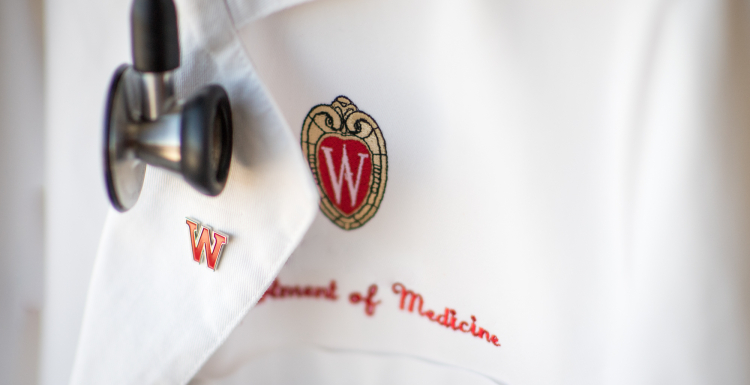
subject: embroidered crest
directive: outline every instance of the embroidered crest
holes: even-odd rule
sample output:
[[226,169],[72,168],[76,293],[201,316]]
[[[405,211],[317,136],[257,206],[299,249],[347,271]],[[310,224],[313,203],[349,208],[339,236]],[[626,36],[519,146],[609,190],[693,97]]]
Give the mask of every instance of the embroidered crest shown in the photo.
[[301,140],[303,151],[313,174],[321,197],[320,206],[321,210],[330,220],[343,229],[348,230],[355,229],[362,226],[375,215],[383,198],[387,177],[387,160],[386,147],[382,132],[373,118],[359,109],[346,96],[339,96],[329,105],[320,105],[313,107],[307,116],[302,127]]

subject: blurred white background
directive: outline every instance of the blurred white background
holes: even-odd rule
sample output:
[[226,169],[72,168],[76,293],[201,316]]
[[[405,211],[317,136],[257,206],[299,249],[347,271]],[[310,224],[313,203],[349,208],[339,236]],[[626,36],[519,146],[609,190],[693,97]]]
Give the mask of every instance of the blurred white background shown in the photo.
[[34,384],[37,380],[41,325],[40,321],[43,293],[43,178],[44,146],[43,137],[44,111],[43,90],[44,70],[43,63],[44,21],[43,0],[1,0],[0,5],[0,160],[0,242],[3,246],[0,255],[0,319],[0,384]]
[[[98,2],[44,0],[0,0],[0,158],[0,241],[2,245],[0,279],[0,384],[67,384],[74,358],[90,274],[101,230],[108,207],[101,178],[100,135],[104,98],[111,70],[128,59],[128,1]],[[119,54],[107,56],[107,47]],[[101,52],[95,58],[83,52]]]

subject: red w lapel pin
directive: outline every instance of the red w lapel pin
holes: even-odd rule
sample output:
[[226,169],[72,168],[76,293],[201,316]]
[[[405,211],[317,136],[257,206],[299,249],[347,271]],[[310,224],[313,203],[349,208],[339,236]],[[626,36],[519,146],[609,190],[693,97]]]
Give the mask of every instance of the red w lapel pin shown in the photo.
[[223,249],[227,242],[228,236],[218,232],[212,231],[209,227],[201,226],[199,222],[186,218],[186,222],[190,231],[191,246],[194,260],[200,264],[205,257],[207,267],[215,271],[218,267]]

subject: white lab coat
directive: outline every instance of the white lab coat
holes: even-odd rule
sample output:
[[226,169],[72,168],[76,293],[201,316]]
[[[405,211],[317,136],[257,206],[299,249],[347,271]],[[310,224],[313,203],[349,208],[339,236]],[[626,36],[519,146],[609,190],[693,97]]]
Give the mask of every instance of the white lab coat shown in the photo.
[[[226,191],[218,199],[199,196],[176,175],[150,168],[140,201],[130,213],[108,213],[95,265],[73,373],[73,383],[239,383],[251,382],[368,383],[442,379],[444,383],[572,384],[747,383],[750,343],[747,339],[747,273],[748,119],[742,102],[747,99],[747,11],[740,2],[579,2],[564,5],[544,2],[390,2],[321,0],[285,9],[292,3],[229,1],[225,3],[177,1],[184,58],[179,92],[184,95],[206,82],[219,82],[229,90],[235,116],[235,154]],[[317,192],[298,145],[302,123],[310,108],[344,94],[378,122],[388,147],[388,185],[378,213],[360,229],[344,232],[316,209]],[[184,216],[191,216],[231,235],[220,269],[213,273],[191,261]],[[440,313],[447,307],[496,335],[499,345],[444,327],[400,308],[399,284],[423,295],[425,307]],[[105,89],[109,70],[128,58],[127,2],[113,6],[96,5],[122,20],[105,28],[117,31],[117,40],[90,37],[112,51],[107,67],[91,66],[91,89]],[[339,293],[337,301],[268,298],[254,306],[276,278],[281,285],[324,285],[335,279]],[[100,130],[88,108],[73,108],[53,96],[70,80],[50,76],[50,113],[61,136],[78,115],[91,119],[91,133]],[[62,221],[64,210],[76,210],[73,204],[50,216],[50,259],[62,263],[74,245]],[[351,292],[363,293],[376,283],[379,303],[371,316],[349,300]],[[59,138],[56,151],[76,152],[81,143]],[[42,378],[53,384],[53,364],[47,364]],[[49,200],[62,199],[65,190],[60,187]],[[51,173],[49,185],[66,174]]]

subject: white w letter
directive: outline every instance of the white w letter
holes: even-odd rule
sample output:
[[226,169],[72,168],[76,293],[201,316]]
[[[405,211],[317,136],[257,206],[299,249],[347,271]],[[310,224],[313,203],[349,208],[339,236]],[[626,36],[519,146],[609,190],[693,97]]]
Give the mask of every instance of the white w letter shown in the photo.
[[356,183],[353,179],[353,174],[350,167],[348,155],[346,149],[346,145],[343,146],[342,162],[338,174],[335,172],[332,157],[332,148],[328,147],[321,147],[325,156],[330,177],[334,192],[336,204],[341,204],[341,192],[344,179],[346,180],[349,191],[351,205],[354,206],[356,203],[357,192],[360,186],[362,170],[365,159],[369,158],[369,154],[363,153],[358,154],[360,159],[356,179]]

